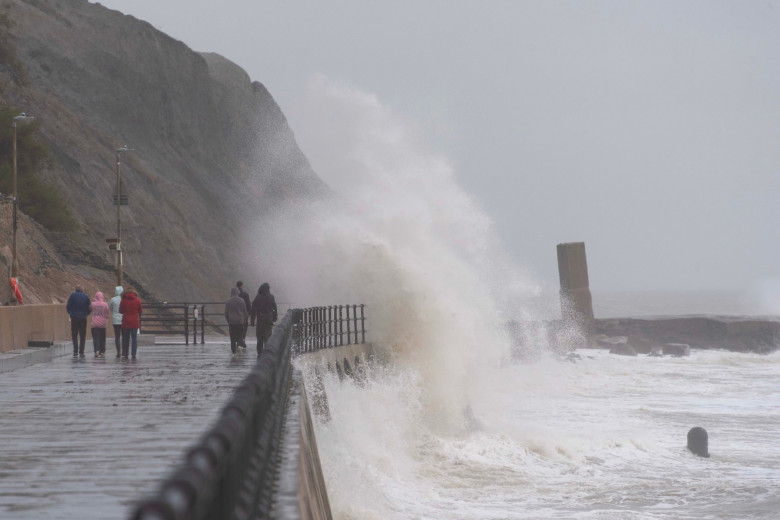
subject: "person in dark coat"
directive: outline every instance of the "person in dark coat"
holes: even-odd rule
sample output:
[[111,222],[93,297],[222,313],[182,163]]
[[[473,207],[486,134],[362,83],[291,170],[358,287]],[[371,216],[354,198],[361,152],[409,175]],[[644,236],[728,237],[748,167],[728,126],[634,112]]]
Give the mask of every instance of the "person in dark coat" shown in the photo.
[[251,303],[250,298],[248,293],[243,290],[243,281],[239,281],[235,284],[239,291],[239,296],[244,300],[246,307],[247,311],[247,315],[244,322],[244,325],[239,345],[245,349],[247,348],[246,343],[246,336],[249,324],[249,312],[251,308]]
[[132,358],[135,359],[137,350],[137,333],[140,326],[140,316],[143,311],[142,304],[136,293],[133,289],[129,288],[123,291],[119,308],[122,318],[121,329],[122,327],[122,359],[127,359],[129,353],[131,340],[132,338]]
[[247,320],[248,312],[245,302],[239,295],[239,290],[236,286],[231,289],[231,296],[225,303],[224,315],[229,327],[230,343],[231,353],[236,354],[238,345],[240,344],[246,320]]
[[87,323],[87,317],[90,313],[91,302],[89,297],[85,294],[81,285],[78,285],[68,299],[66,306],[66,310],[70,316],[72,340],[73,344],[73,356],[85,357],[85,347]]
[[257,343],[257,354],[260,355],[267,341],[271,335],[273,324],[277,319],[277,308],[274,296],[270,292],[270,285],[267,283],[263,283],[258,290],[258,293],[252,302],[251,321],[252,327],[257,323],[256,331]]

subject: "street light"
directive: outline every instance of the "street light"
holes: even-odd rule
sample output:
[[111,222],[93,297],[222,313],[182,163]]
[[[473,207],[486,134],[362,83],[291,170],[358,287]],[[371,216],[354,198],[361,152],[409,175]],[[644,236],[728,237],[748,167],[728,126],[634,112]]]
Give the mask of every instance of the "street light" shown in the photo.
[[[32,119],[34,118],[26,115],[26,112],[14,117],[12,123],[12,155],[13,159],[12,180],[13,189],[12,204],[12,256],[11,277],[16,280],[18,273],[17,249],[18,205],[17,178],[17,121]],[[11,303],[15,304],[17,301],[15,291],[11,291]]]
[[116,183],[116,192],[115,203],[117,207],[117,238],[116,242],[117,260],[117,286],[122,286],[123,274],[122,248],[121,243],[121,207],[122,203],[121,190],[121,157],[122,153],[134,150],[125,145],[123,147],[116,150],[116,174],[117,178]]

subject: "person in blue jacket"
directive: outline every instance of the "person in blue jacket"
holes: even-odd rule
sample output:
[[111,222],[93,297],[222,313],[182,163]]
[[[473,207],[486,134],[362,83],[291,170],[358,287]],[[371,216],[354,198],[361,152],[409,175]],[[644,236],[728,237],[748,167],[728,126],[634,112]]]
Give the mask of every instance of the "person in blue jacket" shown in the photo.
[[89,296],[85,294],[82,285],[77,285],[74,292],[70,296],[66,305],[66,309],[70,317],[71,325],[71,331],[73,346],[73,356],[85,357],[85,347],[87,323],[87,318],[91,311],[91,302]]

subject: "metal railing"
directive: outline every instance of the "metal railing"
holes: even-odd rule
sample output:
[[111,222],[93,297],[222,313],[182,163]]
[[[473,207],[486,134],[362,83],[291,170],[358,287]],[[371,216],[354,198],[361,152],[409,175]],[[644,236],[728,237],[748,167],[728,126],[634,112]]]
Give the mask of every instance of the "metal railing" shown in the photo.
[[[224,318],[224,310],[225,302],[162,302],[143,304],[143,312],[141,316],[141,329],[144,334],[167,335],[179,335],[184,336],[185,344],[189,344],[191,334],[193,339],[193,343],[197,343],[197,337],[200,333],[200,343],[205,344],[205,335],[207,328],[211,333],[226,334],[227,324]],[[280,310],[286,308],[291,311],[291,305],[286,303],[278,303]]]
[[[278,324],[250,373],[237,388],[215,423],[186,454],[184,462],[164,481],[154,496],[138,504],[132,513],[131,520],[232,520],[282,518],[301,518],[300,514],[289,516],[274,509],[282,456],[282,438],[292,371],[292,355],[295,349],[306,351],[364,342],[366,336],[364,305],[290,309]],[[284,478],[300,478],[296,472]],[[286,442],[299,442],[299,438],[291,438]]]
[[237,388],[214,425],[186,454],[184,462],[163,482],[155,496],[139,504],[130,518],[134,520],[228,520],[250,518],[270,518],[273,505],[275,483],[278,478],[281,448],[281,438],[291,371],[291,349],[293,324],[301,311],[291,310],[283,317],[251,372]]
[[322,349],[361,343],[365,343],[366,330],[365,323],[365,305],[342,305],[302,309],[300,320],[295,324],[294,339],[294,353],[300,353],[313,352]]
[[193,343],[197,343],[198,330],[200,333],[201,344],[205,344],[205,304],[171,303],[150,303],[144,305],[140,320],[141,330],[143,334],[158,335],[183,335],[185,339],[185,344],[190,345],[190,335],[192,335]]

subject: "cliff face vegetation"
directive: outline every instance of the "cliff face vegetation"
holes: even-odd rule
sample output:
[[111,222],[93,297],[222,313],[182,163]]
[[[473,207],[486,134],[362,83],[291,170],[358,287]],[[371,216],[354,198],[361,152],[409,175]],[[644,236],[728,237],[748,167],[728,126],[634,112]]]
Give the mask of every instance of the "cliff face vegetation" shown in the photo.
[[[0,0],[0,107],[6,116],[18,111],[35,117],[36,137],[48,151],[48,158],[35,173],[40,184],[55,188],[70,209],[74,222],[63,228],[35,221],[20,196],[19,274],[30,301],[60,301],[70,293],[73,280],[85,280],[92,290],[113,288],[115,253],[107,249],[105,238],[116,237],[116,150],[126,144],[133,150],[121,154],[122,191],[130,202],[121,208],[125,278],[149,298],[172,301],[223,300],[237,278],[251,279],[258,273],[257,259],[241,258],[239,242],[245,227],[291,202],[320,196],[325,189],[299,149],[283,114],[264,86],[250,79],[242,69],[219,55],[197,53],[142,21],[84,0]],[[5,194],[0,223],[0,267],[4,278],[10,263],[10,205]],[[19,157],[34,150],[19,146]]]

